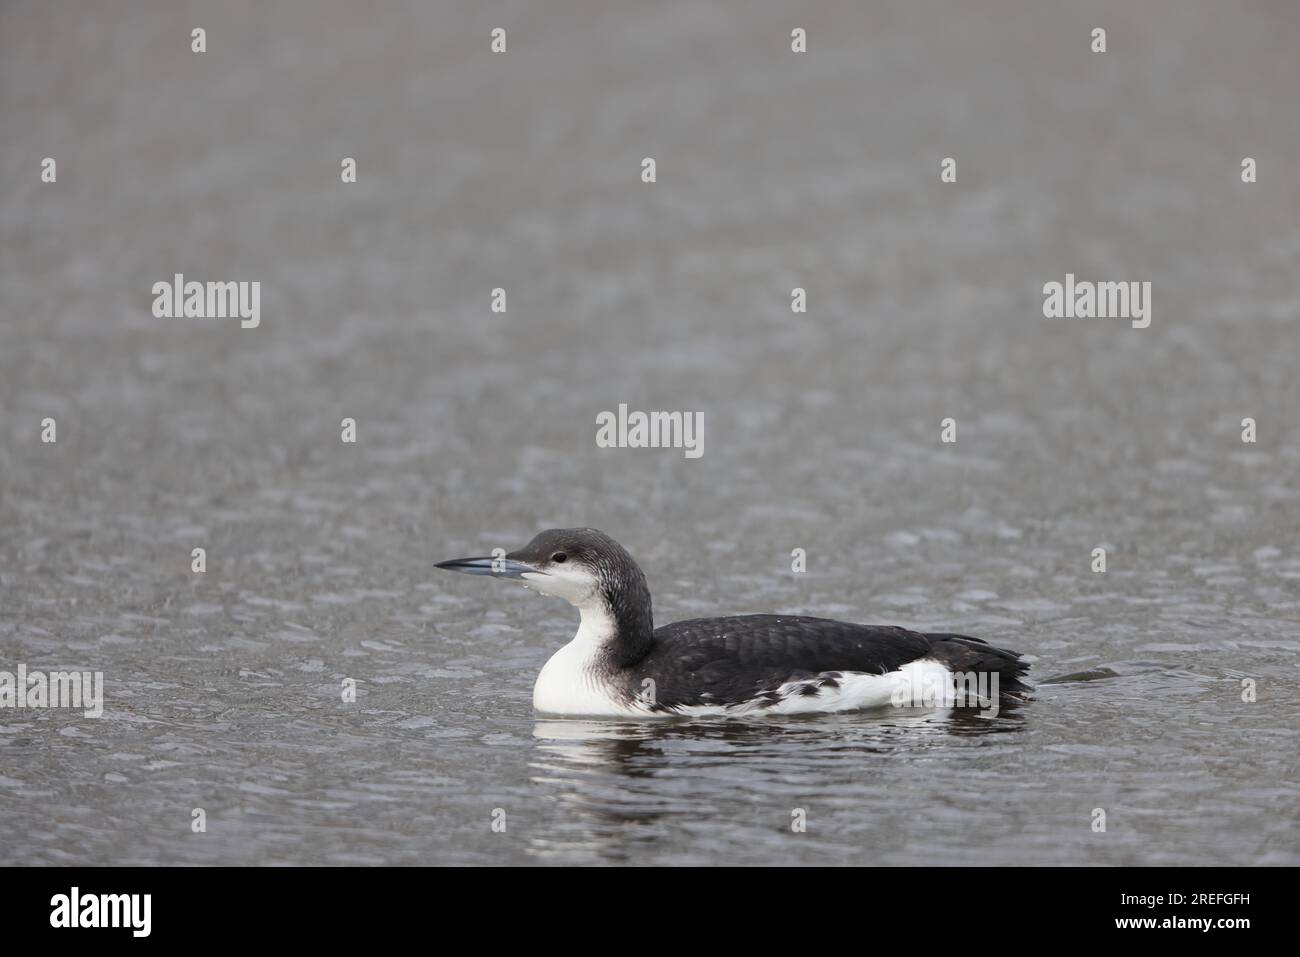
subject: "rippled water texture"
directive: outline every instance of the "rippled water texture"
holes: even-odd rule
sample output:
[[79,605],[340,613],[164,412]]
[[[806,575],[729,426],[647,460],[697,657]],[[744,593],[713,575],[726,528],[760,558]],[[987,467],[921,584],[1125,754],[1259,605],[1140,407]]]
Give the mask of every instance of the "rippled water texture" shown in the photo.
[[[1295,3],[969,4],[594,4],[5,4],[0,18],[0,668],[103,670],[108,700],[99,721],[68,711],[0,710],[0,861],[7,863],[378,863],[1297,864],[1300,604],[1299,114]],[[652,725],[535,720],[532,678],[577,624],[571,608],[509,585],[434,572],[433,561],[513,546],[554,525],[596,525],[622,541],[646,568],[660,621],[717,613],[802,613],[978,634],[1032,657],[1038,698],[992,719],[939,713]],[[191,279],[261,281],[261,325],[153,318],[151,285],[181,272]],[[1078,278],[1152,282],[1152,326],[1042,318],[1043,283]],[[699,412],[705,452],[597,449],[595,414],[619,406]],[[808,29],[809,53],[789,52],[792,27]],[[495,26],[508,28],[508,53],[487,52]],[[1108,28],[1108,53],[1089,52],[1093,26]],[[189,51],[191,27],[208,29],[208,52]],[[339,182],[343,156],[357,158],[358,183]],[[1257,159],[1259,182],[1240,182],[1241,157]],[[938,182],[944,156],[957,158],[957,183]],[[343,417],[357,419],[357,444],[339,442]],[[952,416],[958,442],[939,443],[939,420]],[[808,290],[807,315],[789,309],[794,286]],[[1258,420],[1258,443],[1241,443],[1242,418]],[[43,418],[57,419],[57,444],[39,442]],[[792,549],[807,549],[807,574],[790,573]],[[44,156],[58,160],[56,184],[39,181]],[[508,312],[488,310],[493,288],[508,290]],[[190,572],[193,547],[207,548],[207,573]],[[645,156],[657,159],[657,183],[639,181]],[[1107,548],[1107,572],[1091,572],[1093,548]]]

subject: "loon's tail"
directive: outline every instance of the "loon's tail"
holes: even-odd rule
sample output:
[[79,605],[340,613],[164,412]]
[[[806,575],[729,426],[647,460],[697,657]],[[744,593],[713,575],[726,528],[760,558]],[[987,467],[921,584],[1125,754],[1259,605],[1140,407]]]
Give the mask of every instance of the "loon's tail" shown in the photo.
[[998,677],[999,697],[1004,701],[1024,701],[1032,689],[1024,680],[1029,668],[1018,652],[995,647],[980,639],[962,635],[943,633],[925,634],[932,644],[931,655],[953,672],[995,673]]

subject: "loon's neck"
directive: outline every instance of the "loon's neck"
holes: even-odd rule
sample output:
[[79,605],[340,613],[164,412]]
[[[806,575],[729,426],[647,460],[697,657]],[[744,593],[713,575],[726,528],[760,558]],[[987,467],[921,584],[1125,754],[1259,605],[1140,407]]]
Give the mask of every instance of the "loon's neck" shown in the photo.
[[653,641],[653,620],[651,600],[648,588],[638,569],[635,575],[621,577],[618,581],[605,585],[592,600],[579,606],[582,619],[575,641],[598,646],[610,665],[619,669],[627,667],[642,659],[649,651]]

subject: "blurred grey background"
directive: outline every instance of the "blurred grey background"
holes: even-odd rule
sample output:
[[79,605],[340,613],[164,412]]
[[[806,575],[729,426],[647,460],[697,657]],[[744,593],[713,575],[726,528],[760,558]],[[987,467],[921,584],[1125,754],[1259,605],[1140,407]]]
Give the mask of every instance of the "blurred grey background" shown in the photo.
[[[103,669],[109,701],[99,722],[65,712],[0,712],[0,842],[7,863],[1295,863],[1300,585],[1298,321],[1300,6],[1169,1],[1140,3],[3,3],[0,35],[0,667]],[[528,698],[535,671],[575,627],[571,610],[517,590],[433,575],[433,560],[515,546],[549,525],[595,525],[620,539],[645,566],[660,619],[773,610],[968,631],[1033,655],[1037,677],[1083,671],[1106,680],[1044,685],[1031,706],[983,725],[856,716],[746,728],[535,723]],[[1152,326],[1042,318],[1043,283],[1078,278],[1152,282]],[[153,317],[153,282],[186,279],[261,281],[261,325]],[[594,415],[618,407],[699,411],[706,453],[596,448]],[[809,834],[789,834],[790,807],[809,808]],[[507,836],[487,830],[495,806],[513,815]],[[342,417],[358,420],[358,444],[338,441]],[[808,289],[808,314],[790,313],[793,286]],[[362,688],[357,705],[338,701],[343,677]],[[794,547],[808,549],[808,574],[789,573]],[[943,417],[958,420],[957,444],[938,442]],[[208,549],[207,574],[190,573],[192,547]],[[342,157],[357,158],[358,183],[340,183]],[[1258,444],[1239,441],[1244,416],[1258,419]],[[58,420],[58,443],[38,441],[43,417]],[[507,29],[508,53],[489,53],[492,28]],[[939,183],[939,161],[957,159],[957,183]],[[1106,575],[1088,569],[1097,545],[1110,551]],[[508,290],[508,313],[488,310],[493,287]],[[1087,826],[1096,806],[1111,815],[1105,836]],[[190,833],[193,807],[207,809],[208,834]],[[808,53],[790,52],[792,28],[808,30]],[[1240,182],[1244,156],[1258,160],[1259,182]],[[640,183],[644,156],[657,159],[658,183]],[[1108,53],[1089,52],[1095,26],[1107,29]],[[207,53],[190,52],[191,28],[207,30]],[[1259,701],[1241,701],[1241,678],[1258,680]],[[39,178],[45,156],[58,160],[56,184]]]

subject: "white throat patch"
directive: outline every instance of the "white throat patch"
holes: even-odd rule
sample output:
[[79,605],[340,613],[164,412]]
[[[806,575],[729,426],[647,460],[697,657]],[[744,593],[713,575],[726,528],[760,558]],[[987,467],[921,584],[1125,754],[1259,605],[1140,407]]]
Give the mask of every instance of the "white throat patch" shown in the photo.
[[599,581],[594,574],[580,565],[551,565],[543,572],[525,572],[521,577],[527,586],[543,594],[563,598],[581,609],[598,597]]

